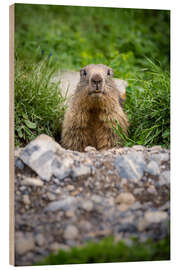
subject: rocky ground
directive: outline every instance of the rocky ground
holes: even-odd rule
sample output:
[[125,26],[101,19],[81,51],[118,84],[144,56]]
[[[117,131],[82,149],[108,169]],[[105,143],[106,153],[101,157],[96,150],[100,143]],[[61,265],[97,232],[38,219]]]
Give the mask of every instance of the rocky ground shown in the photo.
[[107,235],[114,235],[115,241],[122,240],[131,246],[131,237],[135,236],[143,242],[148,238],[155,240],[161,239],[168,235],[170,212],[170,151],[157,146],[146,148],[142,146],[127,147],[100,152],[91,147],[87,147],[85,153],[66,150],[46,135],[41,135],[24,148],[15,150],[15,259],[16,265],[30,265],[42,259],[51,253],[60,249],[67,250],[71,247],[85,244],[89,240],[97,241]]

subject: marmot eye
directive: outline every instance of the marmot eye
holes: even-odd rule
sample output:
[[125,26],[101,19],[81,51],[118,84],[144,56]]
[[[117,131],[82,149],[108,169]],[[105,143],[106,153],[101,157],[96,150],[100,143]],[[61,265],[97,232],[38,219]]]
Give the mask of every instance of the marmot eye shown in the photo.
[[86,70],[83,70],[82,73],[82,75],[86,76],[87,74]]
[[111,75],[110,70],[107,71],[107,72],[108,77],[109,76]]

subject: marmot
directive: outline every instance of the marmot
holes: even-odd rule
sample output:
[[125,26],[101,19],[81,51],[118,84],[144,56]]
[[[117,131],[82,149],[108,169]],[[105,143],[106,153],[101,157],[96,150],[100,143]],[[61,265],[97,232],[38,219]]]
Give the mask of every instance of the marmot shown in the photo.
[[113,79],[113,69],[103,64],[90,64],[80,70],[80,80],[66,112],[63,123],[62,132],[62,138],[61,143],[64,148],[73,150],[83,152],[86,146],[92,146],[99,150],[109,149],[115,146],[119,142],[120,138],[114,131],[112,127],[116,120],[125,134],[127,134],[128,122],[127,118],[123,110],[119,91]]

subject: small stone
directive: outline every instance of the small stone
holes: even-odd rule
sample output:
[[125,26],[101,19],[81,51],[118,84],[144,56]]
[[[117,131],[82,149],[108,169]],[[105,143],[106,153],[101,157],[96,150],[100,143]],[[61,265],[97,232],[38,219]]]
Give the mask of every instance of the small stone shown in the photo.
[[118,233],[122,232],[125,233],[135,233],[137,230],[137,228],[135,224],[131,223],[122,223],[118,225],[117,230]]
[[67,240],[73,240],[77,238],[79,234],[79,232],[77,228],[73,225],[68,225],[65,230],[64,233],[64,238]]
[[170,171],[165,171],[160,175],[159,179],[159,183],[158,183],[160,186],[165,185],[169,185],[170,181]]
[[140,145],[135,145],[131,148],[137,151],[142,151],[146,148],[144,146]]
[[118,174],[120,177],[121,178],[125,178],[136,183],[137,182],[141,179],[143,175],[146,168],[146,164],[143,153],[141,152],[131,152],[126,155],[121,155],[116,158],[114,163],[117,170]]
[[168,217],[167,213],[162,211],[158,211],[152,212],[153,211],[148,211],[146,212],[144,217],[147,222],[150,223],[157,223],[162,222],[162,221],[167,219]]
[[71,218],[75,216],[75,215],[74,211],[70,210],[68,210],[65,212],[65,216],[69,218]]
[[128,210],[129,206],[130,205],[125,204],[121,204],[118,206],[118,210],[121,212]]
[[99,169],[101,166],[102,168],[102,161],[97,160],[96,162],[95,160],[94,166]]
[[127,185],[128,184],[128,180],[124,178],[121,179],[121,184],[123,187]]
[[135,202],[135,198],[131,193],[125,192],[124,193],[120,193],[116,198],[116,203],[122,204],[126,204],[130,205],[134,203]]
[[157,191],[153,185],[150,185],[147,190],[148,193],[156,195],[154,194],[157,194]]
[[93,152],[97,151],[95,147],[88,146],[83,150],[86,152]]
[[43,186],[43,181],[37,178],[27,177],[22,181],[23,186],[24,185],[33,186],[37,186],[38,187]]
[[60,145],[55,142],[52,138],[44,134],[39,135],[36,139],[32,141],[21,151],[20,156],[21,160],[28,166],[38,174],[40,178],[46,181],[50,181],[52,174],[52,169],[51,164],[54,159],[57,150],[62,149]]
[[137,210],[142,208],[142,204],[138,201],[137,201],[129,207],[131,208],[129,209],[133,210]]
[[80,229],[86,232],[90,231],[92,228],[92,227],[91,223],[85,220],[81,220],[79,223],[79,225]]
[[19,170],[23,170],[24,168],[24,164],[20,158],[15,158],[15,167],[19,169]]
[[92,195],[91,200],[92,198],[92,202],[93,201],[96,203],[101,203],[103,201],[102,197],[101,197],[98,195]]
[[23,201],[25,205],[29,205],[31,203],[28,195],[26,194],[27,195],[23,195]]
[[170,202],[168,200],[165,204],[160,207],[159,206],[159,210],[163,210],[162,211],[170,209]]
[[160,152],[162,149],[163,148],[159,145],[155,145],[157,146],[154,146],[150,148],[151,152]]
[[114,206],[114,198],[113,197],[109,197],[107,200],[107,201],[109,205],[110,206]]
[[74,190],[76,191],[71,192],[71,195],[75,197],[78,195],[79,195],[79,190]]
[[43,235],[39,233],[39,234],[36,235],[35,239],[36,243],[40,246],[43,246],[45,242],[45,239]]
[[71,168],[73,164],[73,159],[71,157],[67,157],[63,159],[60,159],[62,158],[56,156],[52,162],[51,167],[53,175],[54,176],[58,179],[61,180],[66,179],[64,178],[70,177],[72,170]]
[[32,237],[32,235],[27,233],[26,235],[21,234],[20,233],[17,237],[15,241],[15,247],[17,254],[22,255],[32,250],[34,250],[35,247],[34,240]]
[[158,164],[154,161],[150,161],[150,162],[147,167],[146,169],[146,173],[147,172],[152,175],[156,175],[155,176],[160,174],[160,170]]
[[135,188],[133,192],[135,196],[136,195],[140,195],[144,193],[144,189],[142,188]]
[[61,194],[61,188],[57,188],[55,191],[56,194]]
[[86,201],[82,202],[81,208],[82,208],[87,211],[89,212],[92,211],[93,207],[93,203],[92,202],[88,200],[89,201]]
[[74,186],[73,185],[69,185],[65,188],[69,191],[73,191],[74,190]]
[[61,245],[59,243],[55,242],[50,245],[50,250],[54,252],[56,252],[60,250]]
[[147,221],[142,217],[138,220],[138,231],[141,232],[145,230],[148,225]]
[[72,173],[72,177],[75,178],[87,176],[91,174],[91,168],[87,166],[81,165],[78,167],[73,168]]
[[121,220],[121,223],[124,224],[128,224],[133,223],[134,216],[133,218],[132,214],[131,216],[126,217]]
[[169,154],[167,153],[156,153],[158,154],[153,154],[151,155],[151,159],[159,164],[159,165],[163,162],[165,162],[169,160],[170,158],[169,159]]
[[54,201],[56,198],[57,197],[53,194],[49,192],[47,193],[47,197],[50,201]]
[[73,208],[75,207],[77,202],[76,198],[70,196],[66,198],[61,200],[52,202],[48,204],[48,205],[45,209],[45,211],[51,211],[64,210],[64,211],[69,209],[70,207]]
[[23,192],[28,189],[27,188],[26,186],[21,186],[20,185],[19,190]]

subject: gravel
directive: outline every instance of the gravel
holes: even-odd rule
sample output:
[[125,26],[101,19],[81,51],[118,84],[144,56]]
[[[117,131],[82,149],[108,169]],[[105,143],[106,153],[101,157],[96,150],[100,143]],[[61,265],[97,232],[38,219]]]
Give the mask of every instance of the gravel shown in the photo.
[[170,192],[170,150],[157,146],[150,148],[139,146],[112,149],[100,152],[91,147],[87,147],[84,153],[65,150],[46,135],[41,135],[24,148],[15,151],[15,172],[15,265],[30,265],[61,249],[66,250],[72,247],[86,244],[88,240],[98,241],[105,236],[113,235],[116,242],[120,239],[131,245],[131,237],[136,237],[142,242],[149,238],[156,240],[162,239],[167,236],[169,230],[170,210],[169,196]]

